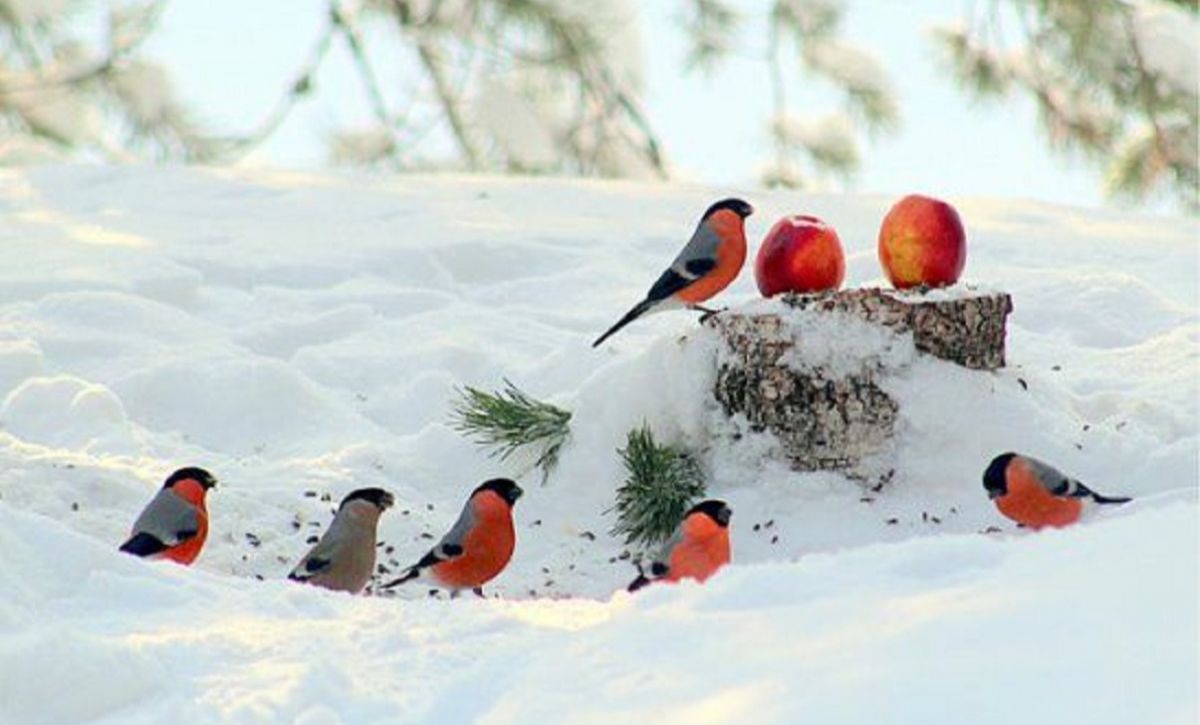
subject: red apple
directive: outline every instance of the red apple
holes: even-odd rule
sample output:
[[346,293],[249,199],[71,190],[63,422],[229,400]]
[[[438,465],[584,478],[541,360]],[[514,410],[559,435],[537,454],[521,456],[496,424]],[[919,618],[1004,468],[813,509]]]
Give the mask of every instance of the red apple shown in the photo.
[[956,210],[946,202],[919,195],[909,195],[897,202],[885,216],[881,225],[878,242],[878,254],[885,273],[895,288],[903,289],[924,285],[935,287],[952,285],[958,280],[966,262],[966,241],[964,228]]
[[816,217],[803,215],[791,215],[781,219],[771,228],[760,247],[756,258],[755,273],[758,288],[765,298],[784,292],[811,293],[838,289],[844,280],[845,261],[840,239],[834,229]]

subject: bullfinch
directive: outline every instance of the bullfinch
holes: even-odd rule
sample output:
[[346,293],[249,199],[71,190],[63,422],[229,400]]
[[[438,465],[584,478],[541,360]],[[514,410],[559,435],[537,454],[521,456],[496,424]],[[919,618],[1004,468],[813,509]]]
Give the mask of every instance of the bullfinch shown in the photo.
[[1100,504],[1120,504],[1132,500],[1125,497],[1108,497],[1095,493],[1079,481],[1069,477],[1050,465],[1031,457],[1008,452],[994,458],[983,474],[983,486],[1003,516],[1032,529],[1067,526],[1079,520],[1085,499]]
[[208,514],[206,508],[206,493],[218,484],[216,478],[206,470],[188,466],[172,473],[135,521],[129,539],[119,547],[120,551],[142,557],[165,558],[189,566],[198,556],[205,542],[208,531]]
[[721,500],[706,500],[689,509],[679,527],[666,543],[651,565],[648,573],[639,567],[639,575],[628,587],[628,591],[633,592],[655,581],[675,582],[687,577],[702,582],[731,560],[731,551],[728,527],[733,511]]
[[512,509],[524,491],[512,480],[500,478],[486,481],[473,491],[455,524],[436,546],[401,576],[382,588],[390,588],[420,578],[449,591],[456,597],[461,590],[470,589],[482,597],[482,586],[502,572],[512,557],[516,541]]
[[353,491],[343,499],[330,526],[321,538],[288,575],[288,579],[308,583],[328,589],[356,594],[362,591],[370,580],[375,568],[377,524],[382,513],[394,504],[394,496],[381,488],[365,488]]
[[651,287],[645,298],[593,343],[593,347],[597,347],[613,334],[634,320],[649,313],[685,307],[713,313],[699,305],[717,294],[735,280],[742,268],[747,254],[744,219],[753,213],[751,205],[741,199],[729,198],[715,203],[705,212],[691,238],[669,267]]

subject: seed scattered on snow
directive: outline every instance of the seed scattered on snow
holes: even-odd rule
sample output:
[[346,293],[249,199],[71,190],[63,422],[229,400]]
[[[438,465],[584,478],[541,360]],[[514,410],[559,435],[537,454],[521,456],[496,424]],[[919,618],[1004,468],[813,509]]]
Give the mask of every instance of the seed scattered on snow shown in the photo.
[[896,518],[889,518],[884,522],[888,525],[894,525],[898,524],[898,519]]
[[306,544],[315,544],[319,541],[319,537],[315,535],[310,535],[306,540]]
[[580,537],[586,539],[590,541],[596,541],[596,535],[590,531],[585,531],[580,534]]

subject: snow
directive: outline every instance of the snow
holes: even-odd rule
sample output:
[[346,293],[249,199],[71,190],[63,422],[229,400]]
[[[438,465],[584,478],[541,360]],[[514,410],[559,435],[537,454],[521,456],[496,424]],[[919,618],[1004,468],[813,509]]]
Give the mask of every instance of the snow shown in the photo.
[[[768,722],[1192,722],[1197,714],[1197,462],[1200,457],[1200,319],[1195,222],[979,199],[953,199],[969,231],[968,281],[1013,294],[1008,368],[992,374],[962,370],[848,326],[813,323],[808,335],[833,365],[853,365],[855,355],[890,355],[905,365],[886,385],[902,406],[889,483],[877,492],[835,473],[795,474],[769,458],[769,436],[736,440],[708,395],[718,341],[683,311],[638,320],[597,351],[589,342],[641,296],[713,198],[742,194],[759,209],[748,225],[752,247],[781,215],[813,213],[837,228],[847,254],[847,285],[880,285],[874,235],[892,199],[604,182],[476,177],[369,177],[239,170],[62,166],[2,171],[0,191],[0,503],[0,721],[460,722],[753,720]],[[382,485],[398,497],[379,525],[392,569],[419,556],[455,517],[467,492],[486,476],[521,472],[522,463],[491,460],[446,424],[457,386],[499,387],[504,379],[574,411],[571,438],[546,486],[534,471],[522,479],[517,556],[483,601],[430,599],[422,589],[393,598],[347,597],[283,581],[349,489]],[[710,493],[731,502],[735,564],[707,583],[619,593],[635,572],[608,531],[625,433],[645,421],[662,441],[696,448],[711,473]],[[1028,534],[999,517],[983,494],[979,476],[991,456],[1011,448],[1047,460],[1102,492],[1138,497],[1118,510],[1094,511],[1075,529]],[[213,533],[193,569],[135,561],[114,551],[137,512],[173,467],[203,464],[222,481],[210,498]],[[749,268],[719,303],[761,309]]]

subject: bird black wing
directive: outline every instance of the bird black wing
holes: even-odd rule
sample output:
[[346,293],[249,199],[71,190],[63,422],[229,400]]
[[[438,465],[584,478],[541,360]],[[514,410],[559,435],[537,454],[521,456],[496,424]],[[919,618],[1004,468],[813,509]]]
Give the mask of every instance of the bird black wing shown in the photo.
[[127,541],[119,547],[119,551],[141,557],[146,557],[158,554],[169,548],[168,545],[152,534],[144,533],[138,533],[133,536]]
[[414,565],[410,567],[398,578],[385,584],[380,588],[387,589],[407,582],[419,577],[422,570],[436,564],[456,558],[463,555],[464,551],[463,547],[457,544],[447,543],[442,543],[432,549]]

